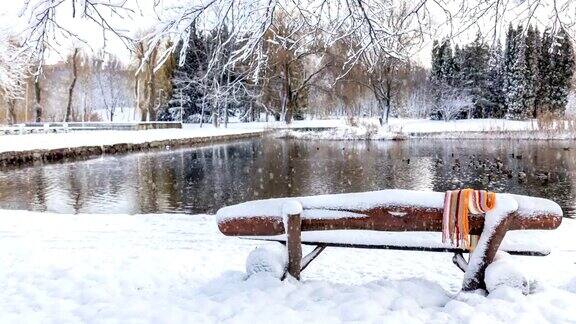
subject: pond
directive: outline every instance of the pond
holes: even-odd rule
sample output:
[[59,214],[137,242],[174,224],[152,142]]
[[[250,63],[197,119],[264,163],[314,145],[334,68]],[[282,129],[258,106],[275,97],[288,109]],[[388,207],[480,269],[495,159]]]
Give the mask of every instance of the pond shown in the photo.
[[384,141],[309,141],[263,138],[205,147],[104,157],[78,162],[32,166],[19,169],[0,170],[0,208],[36,210],[63,213],[213,213],[220,207],[249,200],[276,197],[364,191],[394,188],[442,191],[464,186],[550,198],[558,202],[569,217],[575,214],[574,188],[576,181],[576,146],[573,142],[549,141],[412,140],[396,142]]

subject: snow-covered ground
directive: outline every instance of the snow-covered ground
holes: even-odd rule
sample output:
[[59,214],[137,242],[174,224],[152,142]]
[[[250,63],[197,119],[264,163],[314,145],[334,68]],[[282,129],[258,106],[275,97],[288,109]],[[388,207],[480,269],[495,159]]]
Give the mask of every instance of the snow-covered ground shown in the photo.
[[542,236],[533,231],[535,241],[546,235],[553,245],[553,253],[547,257],[511,257],[513,262],[536,282],[534,292],[526,296],[514,289],[503,287],[497,289],[488,296],[458,293],[463,274],[451,263],[451,254],[414,252],[328,248],[303,274],[303,282],[281,281],[265,274],[257,274],[247,279],[245,273],[245,258],[257,246],[271,244],[226,237],[219,233],[213,215],[63,215],[16,211],[0,211],[0,323],[211,323],[215,322],[254,323],[311,323],[364,322],[409,323],[576,323],[576,243],[573,239],[576,221],[565,220],[559,229]]
[[125,143],[139,143],[174,139],[232,135],[256,132],[263,132],[267,130],[283,130],[280,135],[304,139],[402,139],[412,137],[459,138],[468,136],[472,138],[513,138],[536,139],[559,139],[576,138],[576,131],[565,130],[571,125],[566,126],[563,131],[539,130],[536,120],[518,121],[495,119],[480,119],[451,121],[447,122],[417,119],[403,119],[391,118],[388,127],[379,127],[378,121],[374,118],[358,119],[356,126],[350,126],[345,118],[335,119],[293,121],[290,125],[280,122],[229,123],[227,128],[223,127],[215,128],[209,124],[205,124],[202,128],[197,124],[187,124],[181,129],[163,129],[132,131],[121,130],[77,131],[65,133],[42,133],[19,135],[6,135],[0,136],[0,152],[13,151],[21,151],[39,149],[53,149],[86,146],[95,146]]
[[120,130],[79,131],[64,133],[60,133],[13,135],[8,135],[0,136],[0,152],[15,151],[23,151],[41,149],[49,150],[54,149],[87,146],[98,146],[125,143],[141,143],[174,139],[200,138],[203,137],[237,135],[251,133],[259,133],[264,131],[262,127],[240,128],[214,128],[209,126],[204,128],[194,127],[185,127],[181,129],[161,129],[130,131]]
[[[403,139],[413,137],[454,138],[493,139],[501,138],[532,139],[569,139],[576,138],[576,130],[574,122],[554,123],[547,129],[540,129],[537,120],[530,120],[520,121],[500,119],[477,119],[445,121],[418,119],[409,119],[391,118],[388,126],[380,127],[377,119],[373,118],[358,119],[352,127],[345,118],[336,120],[317,120],[295,121],[285,135],[289,137],[304,139],[330,139],[334,140],[349,139]],[[315,130],[302,130],[302,128],[332,128],[321,131]]]

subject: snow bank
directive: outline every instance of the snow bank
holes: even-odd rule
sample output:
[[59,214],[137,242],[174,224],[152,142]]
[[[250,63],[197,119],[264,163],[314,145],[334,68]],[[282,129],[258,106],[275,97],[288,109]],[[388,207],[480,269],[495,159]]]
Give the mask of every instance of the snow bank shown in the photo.
[[19,151],[27,151],[40,149],[47,150],[88,146],[99,146],[128,143],[131,144],[136,144],[174,139],[202,138],[207,137],[237,135],[254,133],[255,134],[263,133],[264,129],[219,128],[208,127],[202,128],[190,127],[186,127],[182,129],[160,129],[133,131],[113,130],[91,131],[81,131],[65,133],[34,134],[18,135],[6,135],[0,136],[0,153],[4,152]]
[[288,256],[285,247],[279,244],[275,247],[258,247],[249,253],[246,262],[246,273],[249,277],[259,273],[266,273],[276,278],[280,279],[283,275],[286,269]]
[[476,119],[445,121],[436,120],[418,119],[390,118],[388,126],[380,127],[377,118],[360,118],[356,126],[347,125],[346,118],[339,119],[295,121],[289,127],[273,124],[272,128],[282,128],[287,129],[282,136],[299,139],[318,140],[394,140],[412,138],[481,139],[529,139],[538,140],[561,139],[572,139],[576,137],[569,123],[563,128],[558,125],[558,129],[541,130],[536,120],[528,120],[524,121],[497,119]]
[[555,233],[555,252],[546,258],[512,257],[515,264],[542,283],[542,287],[530,295],[496,294],[485,296],[459,293],[462,274],[450,261],[451,254],[329,248],[303,272],[303,282],[283,281],[259,272],[246,280],[245,267],[246,256],[257,246],[269,244],[221,236],[212,216],[170,215],[60,215],[0,210],[0,323],[177,323],[260,322],[289,323],[302,322],[317,323],[336,322],[437,323],[490,322],[574,322],[576,318],[576,292],[567,288],[576,275],[574,234],[576,222],[565,221]]
[[494,262],[488,266],[485,272],[485,281],[488,292],[493,293],[499,288],[506,287],[516,289],[526,295],[530,293],[530,281],[522,271],[514,264],[514,260],[508,255],[502,252],[498,252]]

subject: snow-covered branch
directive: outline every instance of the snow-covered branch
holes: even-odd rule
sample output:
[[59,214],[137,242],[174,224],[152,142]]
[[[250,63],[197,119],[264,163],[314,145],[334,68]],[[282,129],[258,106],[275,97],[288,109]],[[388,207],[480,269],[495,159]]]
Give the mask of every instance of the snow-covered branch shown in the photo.
[[21,99],[24,94],[25,80],[29,75],[30,60],[24,48],[9,38],[5,33],[0,36],[0,95],[4,100]]

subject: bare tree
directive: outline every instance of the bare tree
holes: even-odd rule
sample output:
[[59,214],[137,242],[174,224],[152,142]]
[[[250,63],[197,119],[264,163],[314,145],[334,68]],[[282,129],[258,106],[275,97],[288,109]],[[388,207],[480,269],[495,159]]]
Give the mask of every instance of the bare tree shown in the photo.
[[146,58],[145,62],[146,76],[145,83],[146,81],[146,89],[145,94],[146,102],[147,116],[146,120],[151,121],[156,120],[156,112],[155,108],[156,100],[156,74],[155,67],[157,56],[158,51],[158,47],[154,47],[150,54],[150,56]]
[[0,36],[0,95],[6,103],[8,108],[10,123],[16,123],[17,119],[15,108],[17,100],[24,98],[26,80],[29,75],[29,57],[25,51],[25,48],[21,47],[15,40],[10,38],[6,33]]
[[[54,49],[60,46],[59,41],[63,38],[72,38],[78,43],[90,47],[89,43],[74,30],[74,26],[66,26],[59,19],[59,13],[66,7],[71,8],[72,18],[81,18],[86,23],[91,23],[101,27],[103,40],[105,45],[111,35],[118,37],[128,48],[131,38],[116,23],[124,21],[135,13],[136,9],[129,0],[110,0],[106,1],[96,0],[24,0],[19,15],[28,18],[28,27],[24,35],[24,42],[34,48],[37,57],[43,60],[47,49]],[[155,0],[154,5],[158,4]]]
[[[144,95],[146,115],[154,115],[154,107],[158,101],[154,74],[170,57],[181,39],[185,44],[180,50],[180,61],[186,54],[189,35],[195,25],[219,34],[213,53],[217,53],[233,46],[234,50],[228,56],[212,55],[205,71],[206,77],[215,86],[221,87],[225,82],[214,75],[226,76],[226,71],[234,70],[241,64],[247,67],[254,84],[270,81],[262,78],[269,63],[270,47],[278,47],[297,57],[311,48],[311,43],[317,41],[330,46],[342,39],[352,39],[350,49],[345,54],[337,80],[343,78],[360,64],[368,71],[376,73],[375,80],[383,79],[384,87],[374,92],[381,102],[382,123],[387,121],[391,106],[392,82],[397,62],[408,62],[413,47],[422,46],[428,38],[442,30],[449,38],[462,35],[479,26],[493,30],[496,40],[499,27],[507,23],[505,13],[512,12],[517,20],[527,24],[536,18],[536,11],[549,10],[551,27],[574,31],[576,0],[540,0],[522,1],[474,0],[467,1],[455,0],[436,1],[426,0],[392,0],[376,1],[362,0],[340,1],[308,0],[181,0],[173,8],[156,13],[162,22],[143,38],[138,69],[150,71],[146,78],[138,82],[135,88],[141,99],[140,87],[143,82],[148,92]],[[24,0],[22,15],[29,17],[29,26],[25,39],[35,46],[40,58],[44,58],[44,51],[56,43],[61,36],[82,39],[72,31],[59,23],[57,13],[66,5],[72,7],[72,17],[80,17],[102,27],[104,40],[113,34],[130,46],[132,40],[113,23],[137,11],[132,2],[123,0]],[[277,106],[262,104],[271,111],[280,111],[288,122],[311,82],[304,80],[317,78],[313,67],[321,67],[302,58],[298,64],[311,64],[312,69],[301,69],[305,74],[285,64],[282,73],[287,76],[284,80],[299,79],[304,83],[285,82],[277,92],[280,99]],[[269,34],[276,28],[275,23],[284,16],[288,17],[293,27],[284,34]],[[215,92],[228,96],[231,91]],[[158,6],[161,1],[153,1],[151,6]],[[171,39],[171,46],[161,46]],[[217,108],[214,113],[216,117],[222,108]],[[224,109],[224,120],[228,114]],[[293,79],[293,74],[301,74]]]
[[121,84],[127,80],[124,74],[129,72],[123,68],[119,60],[115,57],[101,52],[94,61],[92,74],[95,76],[100,97],[99,101],[106,111],[107,117],[112,123],[119,108],[120,110],[126,105],[131,103],[131,98],[126,97],[126,94],[124,90],[128,86]]
[[72,71],[72,80],[68,89],[68,98],[66,110],[65,121],[68,122],[71,120],[72,114],[72,101],[75,87],[77,79],[77,58],[79,50],[78,48],[74,48],[73,52],[69,59],[71,65]]
[[40,83],[41,74],[37,74],[34,78],[34,96],[35,100],[34,104],[35,116],[35,121],[37,122],[41,122],[43,116],[42,111],[43,113],[41,102],[41,91],[42,91]]
[[[309,89],[315,82],[332,64],[331,56],[326,55],[326,46],[321,40],[320,31],[315,29],[309,29],[299,21],[290,16],[288,12],[283,12],[282,14],[278,14],[265,34],[262,50],[267,60],[258,79],[262,83],[262,87],[268,102],[268,107],[273,111],[276,116],[282,117],[286,123],[290,123],[295,113],[299,112],[306,99]],[[270,108],[275,106],[280,109]]]
[[[325,42],[330,43],[341,37],[354,34],[361,35],[359,41],[361,45],[348,54],[348,67],[354,65],[364,53],[371,51],[384,52],[391,56],[404,57],[402,47],[391,46],[400,35],[411,35],[422,41],[442,29],[450,37],[461,35],[482,23],[496,34],[500,26],[505,26],[510,18],[529,24],[536,19],[536,11],[549,13],[548,23],[556,30],[561,28],[573,31],[576,18],[573,14],[576,8],[576,3],[571,0],[542,0],[520,1],[482,0],[446,0],[442,1],[422,0],[411,1],[401,0],[372,1],[366,0],[344,1],[301,0],[181,0],[164,12],[154,11],[162,21],[147,38],[154,45],[162,43],[168,38],[173,40],[173,46],[159,54],[160,63],[168,58],[180,39],[187,40],[193,26],[201,25],[206,30],[220,30],[227,26],[232,27],[228,38],[222,40],[221,47],[234,40],[242,45],[224,65],[233,66],[237,61],[249,60],[257,66],[264,63],[265,57],[260,53],[265,34],[278,14],[283,11],[288,12],[304,26],[323,31]],[[43,57],[44,50],[59,40],[57,35],[81,39],[74,31],[59,23],[57,14],[64,7],[72,8],[72,17],[78,17],[102,27],[104,41],[111,35],[117,36],[129,46],[132,40],[122,28],[115,26],[141,10],[139,1],[113,0],[24,0],[21,15],[29,18],[29,27],[26,34],[26,43],[32,43]],[[390,12],[405,6],[400,20],[402,28],[391,28],[387,20]],[[163,2],[155,0],[149,3],[156,10]],[[149,46],[146,57],[150,55],[155,46]],[[186,45],[180,50],[186,54]],[[513,16],[507,18],[506,14],[511,12]]]

